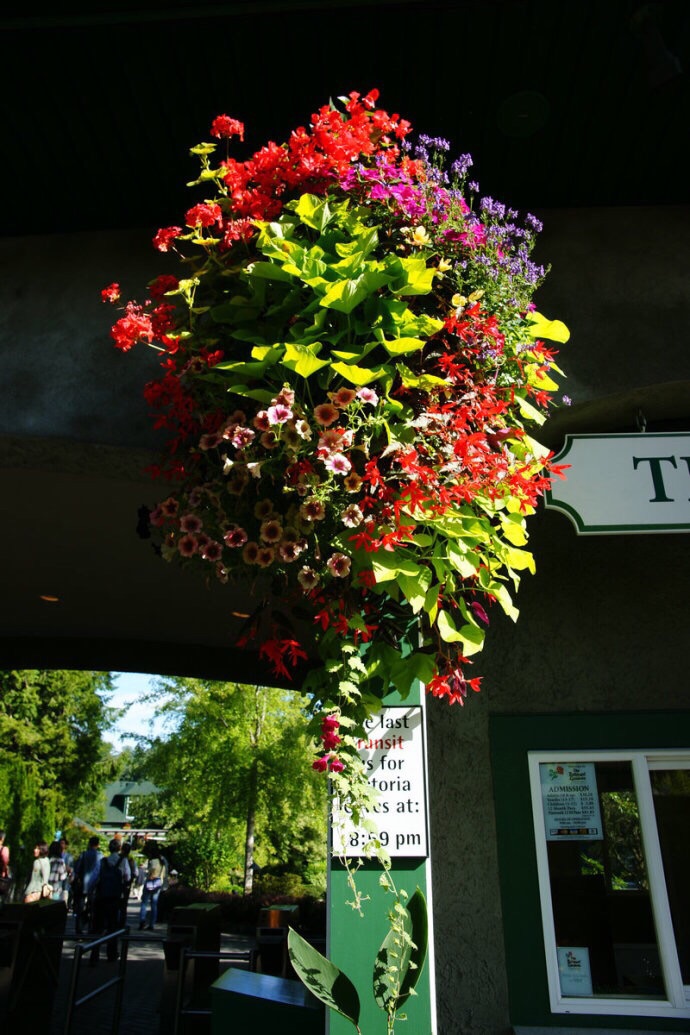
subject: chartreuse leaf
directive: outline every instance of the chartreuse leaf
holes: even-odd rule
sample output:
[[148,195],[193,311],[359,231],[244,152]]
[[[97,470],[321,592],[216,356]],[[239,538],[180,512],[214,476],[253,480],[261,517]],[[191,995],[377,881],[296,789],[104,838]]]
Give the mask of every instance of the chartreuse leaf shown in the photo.
[[519,612],[513,603],[511,596],[506,586],[502,583],[492,578],[486,568],[481,568],[478,574],[481,587],[497,601],[506,615],[515,622],[519,616]]
[[273,393],[269,390],[257,388],[249,388],[246,384],[241,383],[232,385],[227,388],[229,393],[256,400],[264,404],[270,403],[273,397]]
[[323,231],[333,217],[332,213],[326,200],[310,194],[303,194],[292,208],[304,224],[319,231]]
[[254,262],[248,270],[252,278],[260,278],[270,280],[291,282],[294,279],[292,275],[283,269],[283,266],[276,263],[264,262]]
[[328,361],[316,357],[321,348],[321,343],[315,342],[307,346],[296,343],[284,342],[285,354],[281,364],[306,379],[312,374],[328,365]]
[[400,295],[419,295],[431,293],[433,279],[435,272],[434,267],[427,267],[424,258],[412,256],[399,259],[400,276],[391,286],[394,293]]
[[444,325],[443,320],[424,314],[415,314],[410,310],[406,308],[404,313],[400,321],[399,328],[401,335],[408,335],[430,337],[439,331]]
[[526,366],[527,382],[541,391],[556,391],[559,386],[553,379],[549,377],[542,366],[537,366],[533,363]]
[[429,568],[425,567],[420,567],[419,572],[413,576],[400,573],[397,578],[397,582],[401,589],[403,594],[408,601],[412,609],[413,613],[417,614],[423,608],[427,591],[431,583],[432,574]]
[[234,376],[244,378],[247,380],[255,380],[263,377],[267,369],[275,363],[276,358],[269,353],[268,358],[264,360],[252,362],[250,361],[223,361],[217,364],[215,370],[224,370],[232,372]]
[[380,551],[373,556],[372,567],[378,583],[386,581],[397,580],[401,574],[416,578],[421,578],[422,567],[403,552],[395,551]]
[[484,642],[484,632],[476,626],[468,624],[463,625],[459,631],[447,611],[439,611],[436,623],[442,639],[446,642],[461,642],[464,655],[468,657],[480,651]]
[[457,542],[449,541],[447,545],[447,553],[449,562],[454,570],[464,579],[473,577],[479,565],[479,559],[475,553],[469,555],[462,542],[459,539]]
[[400,355],[418,351],[423,348],[426,343],[424,340],[414,337],[405,337],[392,340],[383,340],[382,343],[387,351],[392,355]]
[[370,369],[342,362],[332,364],[331,369],[342,376],[344,379],[357,386],[363,386],[387,376],[388,372],[385,367]]
[[356,989],[351,980],[340,969],[327,959],[295,931],[291,928],[288,933],[288,953],[292,966],[300,979],[313,995],[328,1007],[358,1026],[360,1007],[359,997]]
[[445,385],[449,383],[446,380],[435,375],[427,374],[415,375],[407,368],[400,364],[398,368],[401,378],[402,383],[405,387],[412,388],[418,388],[424,390],[431,388],[436,385]]
[[514,546],[519,547],[524,546],[528,540],[523,518],[518,513],[502,514],[500,516],[500,521],[504,537]]
[[570,336],[570,332],[564,323],[558,320],[549,320],[540,313],[535,311],[529,315],[529,321],[527,325],[527,332],[533,338],[543,338],[560,343],[564,343],[568,341]]
[[511,546],[504,545],[500,551],[499,556],[509,567],[515,570],[529,570],[531,574],[535,574],[536,568],[534,558],[531,552]]
[[540,425],[545,424],[546,416],[529,402],[526,399],[522,394],[516,391],[514,396],[517,400],[521,416],[527,419],[531,420]]
[[425,596],[424,609],[429,614],[429,620],[432,625],[436,622],[438,610],[438,600],[441,588],[439,583],[435,583],[430,587]]
[[353,279],[346,279],[338,281],[329,288],[320,300],[320,305],[347,314],[351,313],[356,306],[371,294],[388,282],[388,274],[373,270],[369,270]]

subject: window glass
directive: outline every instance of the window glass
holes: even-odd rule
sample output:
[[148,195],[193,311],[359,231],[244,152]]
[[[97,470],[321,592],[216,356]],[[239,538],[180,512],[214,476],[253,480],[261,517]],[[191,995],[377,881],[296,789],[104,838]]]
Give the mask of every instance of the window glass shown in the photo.
[[565,996],[642,999],[666,999],[666,995],[655,928],[631,762],[627,760],[555,763],[539,764],[551,898],[561,994]]
[[675,941],[683,983],[690,986],[690,867],[688,859],[688,847],[690,843],[690,769],[686,768],[652,769],[650,775],[657,826]]

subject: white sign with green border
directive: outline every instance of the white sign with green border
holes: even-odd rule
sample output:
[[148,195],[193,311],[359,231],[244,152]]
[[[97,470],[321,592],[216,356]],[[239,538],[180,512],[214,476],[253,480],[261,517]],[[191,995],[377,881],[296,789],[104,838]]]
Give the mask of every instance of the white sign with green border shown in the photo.
[[690,530],[690,433],[633,433],[614,435],[567,435],[564,448],[553,460],[554,465],[565,465],[562,479],[556,477],[546,495],[546,507],[566,513],[580,534],[667,532],[682,532]]

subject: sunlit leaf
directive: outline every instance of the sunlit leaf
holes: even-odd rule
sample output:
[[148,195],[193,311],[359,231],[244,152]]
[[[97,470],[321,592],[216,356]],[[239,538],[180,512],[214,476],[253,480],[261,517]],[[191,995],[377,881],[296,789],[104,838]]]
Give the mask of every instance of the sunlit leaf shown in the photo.
[[357,990],[347,975],[320,953],[291,927],[288,933],[288,952],[291,964],[299,978],[312,994],[329,1008],[334,1010],[357,1026],[360,1013],[360,1004]]

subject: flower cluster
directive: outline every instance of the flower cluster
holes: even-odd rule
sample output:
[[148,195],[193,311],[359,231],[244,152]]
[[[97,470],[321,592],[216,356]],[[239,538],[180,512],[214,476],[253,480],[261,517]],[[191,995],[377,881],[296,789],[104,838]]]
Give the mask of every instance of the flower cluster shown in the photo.
[[[540,224],[479,193],[467,179],[472,159],[463,154],[446,169],[447,141],[422,137],[413,149],[408,122],[377,107],[377,91],[322,108],[282,146],[271,142],[243,162],[227,151],[231,137],[244,138],[244,125],[224,114],[214,120],[210,134],[221,142],[196,146],[205,197],[186,212],[183,226],[164,227],[153,239],[157,250],[179,255],[183,276],[164,274],[151,283],[145,302],[127,301],[111,335],[122,352],[141,341],[159,351],[163,373],[144,390],[157,426],[169,431],[169,452],[153,473],[169,480],[169,492],[150,513],[151,530],[165,559],[193,565],[224,583],[254,570],[273,581],[273,595],[305,605],[314,622],[311,643],[285,627],[261,634],[260,651],[284,679],[316,649],[324,662],[305,677],[315,703],[314,733],[323,747],[314,767],[337,776],[356,758],[356,735],[373,701],[394,684],[403,694],[419,678],[433,695],[461,704],[481,680],[467,676],[473,657],[482,647],[492,605],[516,618],[511,592],[524,570],[534,570],[524,524],[556,470],[528,427],[542,423],[556,385],[555,353],[544,341],[566,341],[567,329],[537,313],[530,299],[546,272],[530,259]],[[110,284],[102,298],[118,305],[120,288]],[[261,628],[258,618],[242,636],[245,643]],[[223,141],[227,153],[211,163]]]

